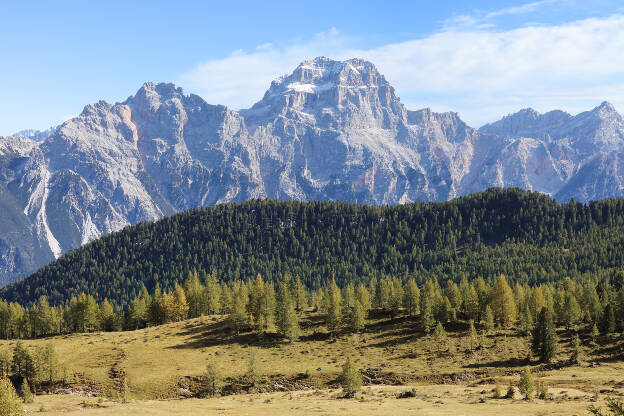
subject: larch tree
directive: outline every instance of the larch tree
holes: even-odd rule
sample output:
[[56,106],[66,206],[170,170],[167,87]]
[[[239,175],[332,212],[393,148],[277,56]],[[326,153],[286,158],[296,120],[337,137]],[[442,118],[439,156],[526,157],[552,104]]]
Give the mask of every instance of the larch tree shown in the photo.
[[508,284],[504,275],[500,275],[492,288],[490,304],[495,318],[503,328],[507,328],[513,325],[517,318],[517,312],[515,298],[512,290]]
[[362,305],[359,300],[356,300],[351,310],[349,320],[349,326],[352,332],[359,332],[363,330],[365,326],[365,311]]
[[414,279],[410,278],[407,283],[404,290],[404,305],[407,311],[410,316],[414,316],[418,315],[420,307],[420,291]]
[[299,275],[296,275],[293,285],[293,293],[296,311],[300,312],[304,310],[308,307],[308,299],[305,286],[302,281]]
[[360,372],[357,366],[351,356],[347,356],[347,359],[345,363],[342,368],[342,372],[340,380],[343,390],[344,396],[350,398],[354,397],[357,392],[361,389],[362,383],[362,377]]
[[276,319],[276,324],[279,334],[291,341],[297,341],[301,333],[292,294],[290,280],[286,274],[279,285],[277,296]]
[[0,378],[0,416],[23,416],[24,412],[21,401],[16,392],[11,382],[8,378]]
[[342,323],[342,314],[341,310],[342,298],[340,290],[337,285],[333,278],[327,289],[327,299],[326,322],[327,327],[330,333],[334,333],[338,329],[339,329]]

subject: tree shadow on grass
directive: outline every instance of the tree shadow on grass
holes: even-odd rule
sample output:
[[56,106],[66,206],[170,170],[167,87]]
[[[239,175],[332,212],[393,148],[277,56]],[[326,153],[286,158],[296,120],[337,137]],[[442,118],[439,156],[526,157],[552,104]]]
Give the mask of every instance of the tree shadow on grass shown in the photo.
[[476,368],[493,367],[497,368],[502,367],[514,368],[519,367],[525,367],[530,363],[524,358],[510,358],[505,360],[494,361],[479,363],[474,363],[463,366],[463,368]]

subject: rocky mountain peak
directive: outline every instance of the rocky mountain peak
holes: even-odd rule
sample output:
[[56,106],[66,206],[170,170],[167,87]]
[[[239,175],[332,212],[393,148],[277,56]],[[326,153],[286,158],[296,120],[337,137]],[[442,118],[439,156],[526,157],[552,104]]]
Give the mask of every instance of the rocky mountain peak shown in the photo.
[[550,111],[546,113],[542,114],[531,108],[525,108],[515,113],[507,115],[498,121],[483,126],[478,130],[483,133],[512,137],[545,137],[551,135],[554,130],[562,126],[572,118],[570,114],[559,110]]
[[332,128],[350,127],[359,128],[392,128],[406,119],[405,111],[392,87],[372,63],[361,59],[351,59],[344,61],[337,61],[322,56],[302,62],[290,75],[285,75],[274,80],[262,99],[249,110],[241,111],[252,126],[266,120],[266,116],[273,117],[277,114],[288,118],[301,119],[315,125]]
[[597,116],[602,119],[609,119],[614,118],[621,119],[620,115],[612,104],[608,101],[604,101],[598,106],[594,108],[591,112]]

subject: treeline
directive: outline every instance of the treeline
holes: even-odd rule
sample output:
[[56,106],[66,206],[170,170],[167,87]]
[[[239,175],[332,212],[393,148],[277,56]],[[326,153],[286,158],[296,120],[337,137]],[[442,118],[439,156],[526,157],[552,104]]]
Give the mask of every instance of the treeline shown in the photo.
[[99,304],[106,298],[113,305],[125,307],[146,288],[152,294],[158,285],[168,293],[191,272],[210,273],[215,269],[221,281],[230,284],[261,274],[267,281],[275,283],[284,275],[299,276],[306,287],[313,290],[326,286],[333,277],[340,288],[351,282],[356,285],[389,276],[397,277],[404,285],[412,277],[420,287],[428,280],[437,279],[441,285],[449,279],[458,283],[465,277],[472,279],[480,275],[491,284],[501,272],[514,284],[553,283],[567,276],[576,281],[604,279],[624,265],[624,199],[604,200],[587,205],[576,203],[559,204],[546,195],[514,189],[493,189],[443,203],[416,203],[397,206],[369,206],[339,202],[307,202],[258,200],[191,210],[153,223],[143,223],[106,236],[65,255],[31,276],[0,290],[0,298],[29,305],[45,295],[51,304],[60,305],[82,293],[92,294]]
[[301,334],[299,320],[303,311],[314,311],[322,314],[327,331],[333,334],[346,331],[355,332],[363,330],[371,311],[393,318],[402,315],[417,317],[419,330],[427,334],[442,331],[445,324],[459,320],[470,322],[471,330],[477,326],[488,332],[496,326],[504,328],[516,327],[523,333],[538,336],[535,349],[540,350],[543,337],[552,336],[553,324],[569,327],[582,323],[588,324],[604,334],[624,330],[624,271],[618,271],[609,280],[577,282],[567,278],[557,283],[532,286],[517,283],[511,287],[503,274],[490,285],[482,277],[469,281],[464,277],[458,284],[449,279],[442,288],[437,279],[429,279],[420,287],[413,278],[404,283],[398,278],[385,277],[378,280],[373,277],[367,284],[350,282],[341,289],[333,279],[328,284],[315,290],[308,290],[299,276],[292,279],[285,274],[276,285],[260,276],[246,281],[238,280],[231,283],[219,283],[216,272],[203,276],[196,272],[189,273],[183,285],[176,285],[172,291],[162,291],[158,285],[152,294],[145,288],[123,309],[114,307],[106,300],[98,304],[93,296],[82,294],[57,307],[51,306],[44,295],[31,307],[25,307],[15,302],[0,301],[0,338],[27,338],[79,332],[132,330],[213,314],[226,314],[232,332],[251,331],[276,334],[295,342]]

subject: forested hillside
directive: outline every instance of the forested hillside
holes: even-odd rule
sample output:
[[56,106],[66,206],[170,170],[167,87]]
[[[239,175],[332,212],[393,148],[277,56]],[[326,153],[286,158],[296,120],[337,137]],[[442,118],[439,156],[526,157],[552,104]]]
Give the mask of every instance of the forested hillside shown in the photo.
[[302,202],[258,200],[191,210],[153,223],[143,223],[106,236],[67,254],[30,276],[0,290],[0,298],[28,304],[46,294],[51,304],[58,304],[83,292],[124,307],[141,292],[143,284],[151,293],[158,282],[165,291],[184,281],[190,271],[197,271],[200,276],[214,271],[221,282],[250,279],[260,274],[267,280],[276,282],[284,274],[299,275],[308,288],[315,289],[334,277],[338,284],[366,282],[373,277],[389,276],[405,281],[412,276],[419,285],[431,277],[444,281],[481,276],[490,281],[504,273],[511,282],[534,284],[555,281],[566,277],[595,280],[612,274],[615,269],[624,266],[624,199],[603,200],[586,205],[574,202],[559,204],[544,194],[511,189],[492,189],[443,203],[419,203],[383,207],[337,202]]

